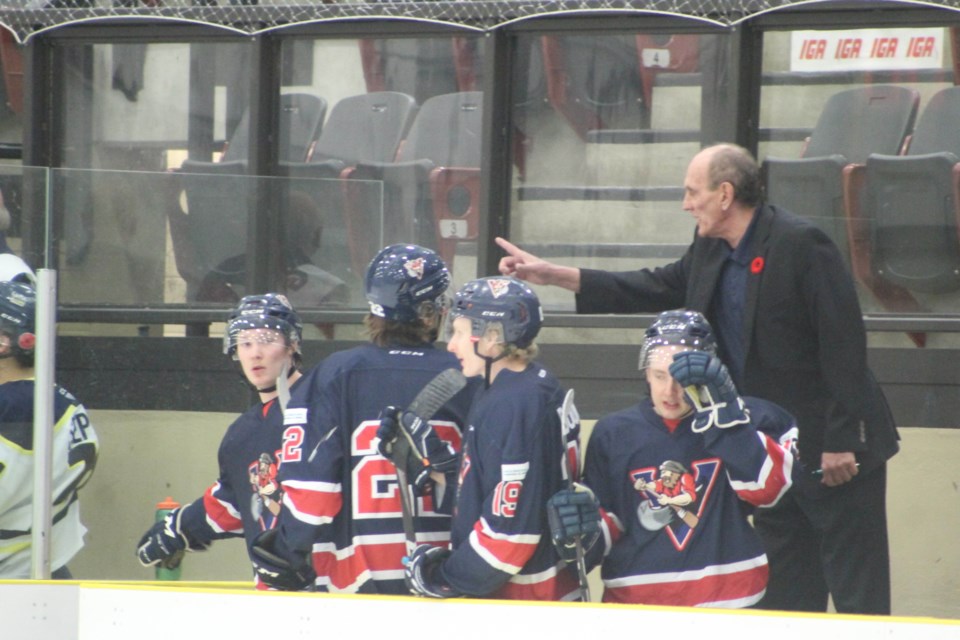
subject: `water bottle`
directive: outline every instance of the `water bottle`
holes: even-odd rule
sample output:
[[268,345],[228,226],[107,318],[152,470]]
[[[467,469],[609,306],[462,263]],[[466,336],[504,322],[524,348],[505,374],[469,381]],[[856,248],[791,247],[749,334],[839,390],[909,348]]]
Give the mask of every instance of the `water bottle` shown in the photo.
[[[179,580],[181,576],[181,569],[180,565],[183,555],[183,551],[178,551],[156,566],[156,580]],[[173,510],[182,506],[172,498],[168,496],[163,501],[156,503],[155,521],[160,522]]]

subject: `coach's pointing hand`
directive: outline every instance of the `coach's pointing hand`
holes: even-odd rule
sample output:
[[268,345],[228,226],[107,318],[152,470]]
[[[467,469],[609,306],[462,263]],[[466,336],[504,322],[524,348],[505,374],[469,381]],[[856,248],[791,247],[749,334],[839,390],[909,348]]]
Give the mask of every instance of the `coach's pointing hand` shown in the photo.
[[539,285],[554,285],[578,293],[580,288],[580,272],[578,268],[563,266],[549,262],[521,249],[502,237],[496,237],[495,242],[508,254],[500,259],[499,268],[500,273],[506,276],[512,276]]

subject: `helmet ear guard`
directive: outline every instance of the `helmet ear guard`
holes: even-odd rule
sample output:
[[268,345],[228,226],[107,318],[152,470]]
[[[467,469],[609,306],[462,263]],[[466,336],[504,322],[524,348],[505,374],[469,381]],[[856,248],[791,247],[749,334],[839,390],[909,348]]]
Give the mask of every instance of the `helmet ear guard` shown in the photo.
[[27,283],[16,281],[0,281],[0,333],[9,336],[10,352],[6,357],[15,357],[23,366],[32,366],[36,341],[35,328],[36,306],[36,293],[33,287]]

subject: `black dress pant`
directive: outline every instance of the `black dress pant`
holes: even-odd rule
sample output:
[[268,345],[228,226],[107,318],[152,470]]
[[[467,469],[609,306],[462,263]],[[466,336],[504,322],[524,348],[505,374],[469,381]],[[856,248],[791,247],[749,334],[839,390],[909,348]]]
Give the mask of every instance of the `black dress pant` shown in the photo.
[[827,611],[828,596],[832,596],[835,608],[839,613],[890,614],[890,568],[886,513],[886,464],[857,475],[851,482],[834,488],[820,485],[819,477],[808,473],[772,509],[757,509],[753,522],[766,547],[770,569],[770,579],[766,594],[757,608],[792,611]]

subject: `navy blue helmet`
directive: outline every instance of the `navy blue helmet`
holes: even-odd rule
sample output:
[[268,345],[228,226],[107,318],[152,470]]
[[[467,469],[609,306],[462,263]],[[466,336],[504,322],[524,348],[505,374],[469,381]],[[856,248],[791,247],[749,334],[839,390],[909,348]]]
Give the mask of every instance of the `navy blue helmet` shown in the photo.
[[543,322],[543,311],[538,297],[528,285],[518,279],[510,277],[487,277],[474,280],[463,286],[455,295],[450,315],[451,321],[459,316],[471,319],[473,337],[483,337],[489,323],[498,323],[502,326],[504,342],[522,348],[529,346],[537,335]]
[[365,278],[365,294],[369,304],[371,314],[392,321],[407,323],[416,322],[421,316],[420,311],[422,302],[436,303],[441,301],[451,281],[450,271],[437,253],[421,246],[408,244],[394,244],[384,248],[373,259],[368,267]]
[[243,330],[265,328],[280,332],[288,344],[301,343],[303,326],[299,316],[285,295],[275,293],[268,293],[263,295],[252,295],[243,297],[228,317],[223,349],[225,354],[235,356],[238,336]]
[[660,313],[656,319],[646,331],[643,345],[640,352],[639,367],[642,370],[647,368],[652,351],[658,347],[667,345],[678,346],[685,346],[692,350],[703,351],[715,356],[716,352],[716,343],[713,331],[708,321],[700,312],[688,310],[673,310]]

